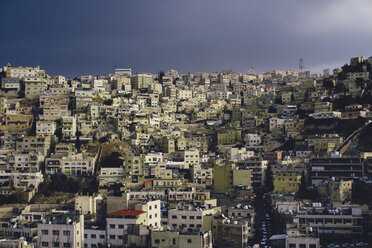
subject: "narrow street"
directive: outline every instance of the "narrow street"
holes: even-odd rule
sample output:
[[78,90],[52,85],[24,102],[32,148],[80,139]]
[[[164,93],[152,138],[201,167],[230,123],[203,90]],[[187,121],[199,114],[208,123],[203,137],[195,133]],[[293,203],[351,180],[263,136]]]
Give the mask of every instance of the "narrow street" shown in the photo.
[[268,194],[264,192],[262,188],[260,187],[255,189],[255,195],[256,195],[254,203],[255,212],[256,216],[255,221],[255,235],[254,239],[250,243],[251,245],[256,244],[260,244],[261,247],[264,247],[267,241],[271,236],[272,232],[271,225],[272,214],[271,213],[271,206],[269,203],[270,199]]

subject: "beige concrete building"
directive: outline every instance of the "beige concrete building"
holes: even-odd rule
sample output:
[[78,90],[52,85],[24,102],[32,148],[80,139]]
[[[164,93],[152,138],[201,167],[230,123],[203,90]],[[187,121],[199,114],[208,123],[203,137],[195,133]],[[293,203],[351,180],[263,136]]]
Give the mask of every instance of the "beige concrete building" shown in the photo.
[[92,156],[92,154],[83,153],[80,153],[76,154],[70,154],[66,157],[62,157],[61,160],[61,169],[62,173],[69,175],[74,175],[78,176],[83,175],[93,175],[95,166],[96,158],[97,154],[94,155],[96,156]]
[[63,116],[62,119],[62,134],[64,139],[70,139],[76,135],[77,127],[76,121],[76,117],[72,116]]
[[192,166],[194,167],[194,170],[198,170],[195,168],[200,168],[200,153],[198,149],[194,148],[193,149],[185,150],[184,155],[184,168],[187,169],[189,169],[191,165]]
[[99,187],[109,186],[111,185],[123,183],[125,180],[125,174],[124,167],[120,166],[122,167],[102,167],[100,170],[98,178],[99,182]]
[[14,188],[19,189],[27,190],[28,188],[32,186],[36,189],[42,181],[43,183],[43,174],[40,172],[10,172],[0,171],[0,181],[3,185],[4,182],[8,182],[13,184]]
[[43,109],[43,115],[42,119],[45,120],[50,120],[54,121],[61,118],[66,116],[70,116],[71,114],[68,108],[67,104],[58,105],[54,104],[44,104]]
[[9,152],[7,155],[7,164],[6,168],[11,171],[15,170],[25,172],[35,172],[40,170],[40,166],[44,161],[44,156],[31,152],[27,153]]
[[131,77],[131,84],[133,89],[149,88],[148,87],[149,85],[153,83],[153,76],[150,74],[138,74],[136,75]]
[[170,209],[168,212],[168,225],[174,230],[186,230],[189,228],[194,229],[198,229],[207,231],[211,229],[210,219],[204,217],[207,215],[215,215],[221,212],[221,207],[203,208],[197,208],[192,205],[183,205],[185,206],[180,205],[177,209]]
[[45,76],[45,72],[44,70],[40,70],[40,68],[39,66],[35,67],[17,67],[7,66],[5,72],[6,70],[6,77],[19,78],[25,78],[34,77]]
[[44,121],[40,120],[36,122],[36,135],[39,136],[50,136],[55,134],[56,128],[56,123],[53,121]]
[[29,99],[36,99],[40,96],[46,91],[47,87],[47,83],[44,81],[26,81],[24,82],[25,92],[25,97]]
[[47,155],[48,152],[50,148],[51,140],[50,136],[25,136],[17,138],[16,143],[16,150],[19,151],[28,151],[42,154],[43,155]]
[[101,200],[103,199],[101,195],[95,195],[91,196],[87,195],[78,195],[76,196],[75,197],[75,210],[80,212],[81,214],[86,215],[93,215],[97,213],[97,206],[99,201],[103,201]]

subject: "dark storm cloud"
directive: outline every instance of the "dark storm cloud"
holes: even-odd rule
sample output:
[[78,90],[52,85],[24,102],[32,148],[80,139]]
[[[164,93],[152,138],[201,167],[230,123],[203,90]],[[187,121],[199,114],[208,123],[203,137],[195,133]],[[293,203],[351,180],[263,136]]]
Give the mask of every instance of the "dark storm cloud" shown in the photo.
[[372,24],[370,14],[372,10],[372,3],[368,0],[332,0],[328,1],[260,0],[130,0],[28,1],[0,0],[0,22],[2,26],[0,63],[4,66],[8,61],[14,65],[39,65],[52,74],[58,73],[73,76],[83,74],[104,74],[112,72],[115,65],[122,67],[131,67],[137,72],[155,72],[175,68],[182,72],[213,71],[230,68],[243,73],[252,66],[259,71],[278,68],[297,70],[298,58],[303,57],[308,68],[319,71],[324,67],[332,68],[347,62],[350,56],[371,56]]

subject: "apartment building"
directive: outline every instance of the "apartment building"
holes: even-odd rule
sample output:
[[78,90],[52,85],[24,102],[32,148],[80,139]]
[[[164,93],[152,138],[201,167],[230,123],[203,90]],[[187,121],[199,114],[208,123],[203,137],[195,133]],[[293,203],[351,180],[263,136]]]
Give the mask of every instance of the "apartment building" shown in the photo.
[[89,227],[84,229],[84,248],[97,248],[103,246],[107,245],[106,241],[107,239],[106,234],[106,230],[98,229],[97,226],[93,226],[95,227]]
[[180,204],[176,209],[172,209],[168,210],[168,221],[167,225],[171,227],[174,230],[186,230],[189,228],[191,229],[210,230],[210,220],[204,216],[211,215],[215,215],[221,212],[221,207],[204,206],[196,207],[193,205],[184,204]]
[[50,215],[46,216],[45,221],[38,223],[37,227],[38,231],[38,238],[37,243],[38,247],[74,247],[78,248],[80,247],[84,247],[84,216],[80,214],[72,212],[66,211],[56,211]]
[[215,239],[216,248],[235,247],[240,248],[244,248],[248,246],[248,237],[253,235],[250,235],[251,229],[251,224],[249,220],[243,218],[231,219],[227,219],[219,217],[213,218],[213,227],[212,232]]
[[70,115],[70,111],[68,109],[68,105],[66,104],[44,104],[43,109],[43,114],[42,119],[45,120],[49,120],[54,121],[66,116],[68,116]]
[[61,168],[61,172],[68,175],[80,176],[85,175],[94,175],[94,171],[95,167],[96,159],[97,154],[93,156],[92,154],[83,153],[80,153],[76,154],[70,154],[66,157],[62,157],[60,161]]
[[328,153],[333,151],[343,142],[343,138],[341,137],[337,134],[326,134],[322,135],[317,135],[308,137],[308,145],[314,152],[319,153],[324,153],[324,152]]
[[36,135],[39,136],[50,136],[55,134],[56,128],[56,123],[53,121],[51,120],[47,121],[49,120],[42,121],[44,120],[38,120],[40,121],[36,121]]
[[339,242],[346,242],[351,243],[360,241],[362,238],[363,229],[362,222],[362,209],[356,205],[350,205],[352,206],[345,205],[335,209],[319,208],[306,208],[300,209],[300,212],[294,218],[294,223],[298,223],[300,227],[306,228],[307,227],[311,227],[313,232],[317,234],[321,239],[330,241],[333,240]]
[[319,185],[323,181],[327,180],[331,178],[347,180],[352,180],[356,178],[361,178],[363,175],[363,160],[359,157],[353,157],[342,156],[338,157],[313,158],[310,161],[311,172],[312,184],[315,185]]
[[62,135],[64,139],[71,139],[71,138],[76,136],[77,126],[76,121],[76,117],[74,116],[63,116],[62,119]]
[[47,83],[45,80],[31,80],[29,81],[24,81],[24,87],[25,97],[29,99],[36,99],[44,93],[47,89],[48,84]]
[[299,228],[298,223],[294,223],[292,224],[287,224],[286,233],[286,242],[285,247],[288,248],[320,248],[320,241],[319,237],[317,237],[316,233],[309,232],[309,228]]
[[301,182],[301,176],[300,172],[291,170],[285,170],[283,171],[277,171],[273,176],[273,180],[274,188],[273,192],[297,193],[299,189],[299,186]]
[[184,248],[190,247],[201,248],[212,248],[213,246],[212,240],[212,235],[211,231],[207,231],[203,232],[195,230],[195,231],[186,232],[186,231],[182,232],[176,231],[157,231],[152,233],[151,238],[151,247],[156,248],[171,248],[175,247]]
[[44,70],[40,70],[40,67],[39,66],[35,67],[17,67],[7,66],[5,71],[6,73],[6,77],[9,78],[18,78],[22,79],[25,78],[34,77],[45,76],[45,72]]
[[50,136],[21,136],[16,139],[16,150],[22,152],[22,151],[26,151],[38,153],[44,155],[44,156],[48,154],[50,148],[51,140]]
[[199,168],[200,166],[200,155],[199,150],[194,148],[194,149],[185,150],[184,155],[184,168],[187,169],[189,169],[191,165],[192,166],[195,168]]
[[119,184],[124,182],[125,180],[125,171],[123,166],[119,166],[121,167],[102,167],[100,170],[98,178],[99,182],[99,187],[110,186],[115,184]]
[[15,170],[23,172],[35,172],[40,170],[40,166],[41,164],[44,160],[44,156],[41,156],[36,153],[31,152],[25,153],[9,152],[7,156],[7,164],[6,168],[11,171]]
[[249,146],[260,146],[262,144],[262,140],[261,135],[257,134],[246,134],[245,137],[246,144]]
[[33,119],[33,115],[15,114],[5,114],[5,116],[0,124],[0,130],[10,132],[8,133],[17,134],[22,134],[22,133],[26,134],[26,133],[31,127]]
[[74,93],[74,103],[75,109],[78,111],[82,111],[87,110],[92,101],[93,93],[92,89],[88,88],[75,88]]
[[19,78],[13,77],[9,77],[11,78],[1,78],[1,89],[14,90],[19,91],[21,87],[21,80]]
[[43,175],[40,171],[38,172],[10,172],[0,171],[0,181],[3,185],[6,182],[12,183],[14,188],[18,189],[22,189],[25,190],[32,186],[32,187],[37,188],[42,181],[43,183]]
[[131,77],[131,83],[132,89],[135,89],[148,88],[149,85],[153,83],[153,76],[150,74],[138,74]]
[[129,224],[140,224],[145,225],[147,218],[146,212],[138,210],[120,210],[108,214],[106,220],[106,243],[115,246],[124,246],[124,239],[125,231],[128,227]]

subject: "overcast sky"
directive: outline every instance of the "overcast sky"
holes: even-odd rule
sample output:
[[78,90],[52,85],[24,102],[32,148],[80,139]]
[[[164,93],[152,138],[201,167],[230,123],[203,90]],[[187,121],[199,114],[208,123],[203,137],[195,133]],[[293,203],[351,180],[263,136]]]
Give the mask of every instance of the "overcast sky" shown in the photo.
[[34,66],[39,65],[50,74],[62,74],[68,76],[78,76],[84,74],[102,75],[113,72],[115,65],[120,68],[131,68],[135,72],[157,72],[161,70],[176,69],[182,73],[202,71],[212,72],[228,69],[243,73],[252,67],[259,72],[273,69],[298,70],[299,58],[304,58],[306,69],[316,72],[321,72],[323,68],[334,68],[349,62],[350,57],[361,56],[372,57],[372,0],[366,0],[208,0],[34,0],[0,0],[0,21],[1,25],[0,42],[0,65],[10,63],[15,66]]

